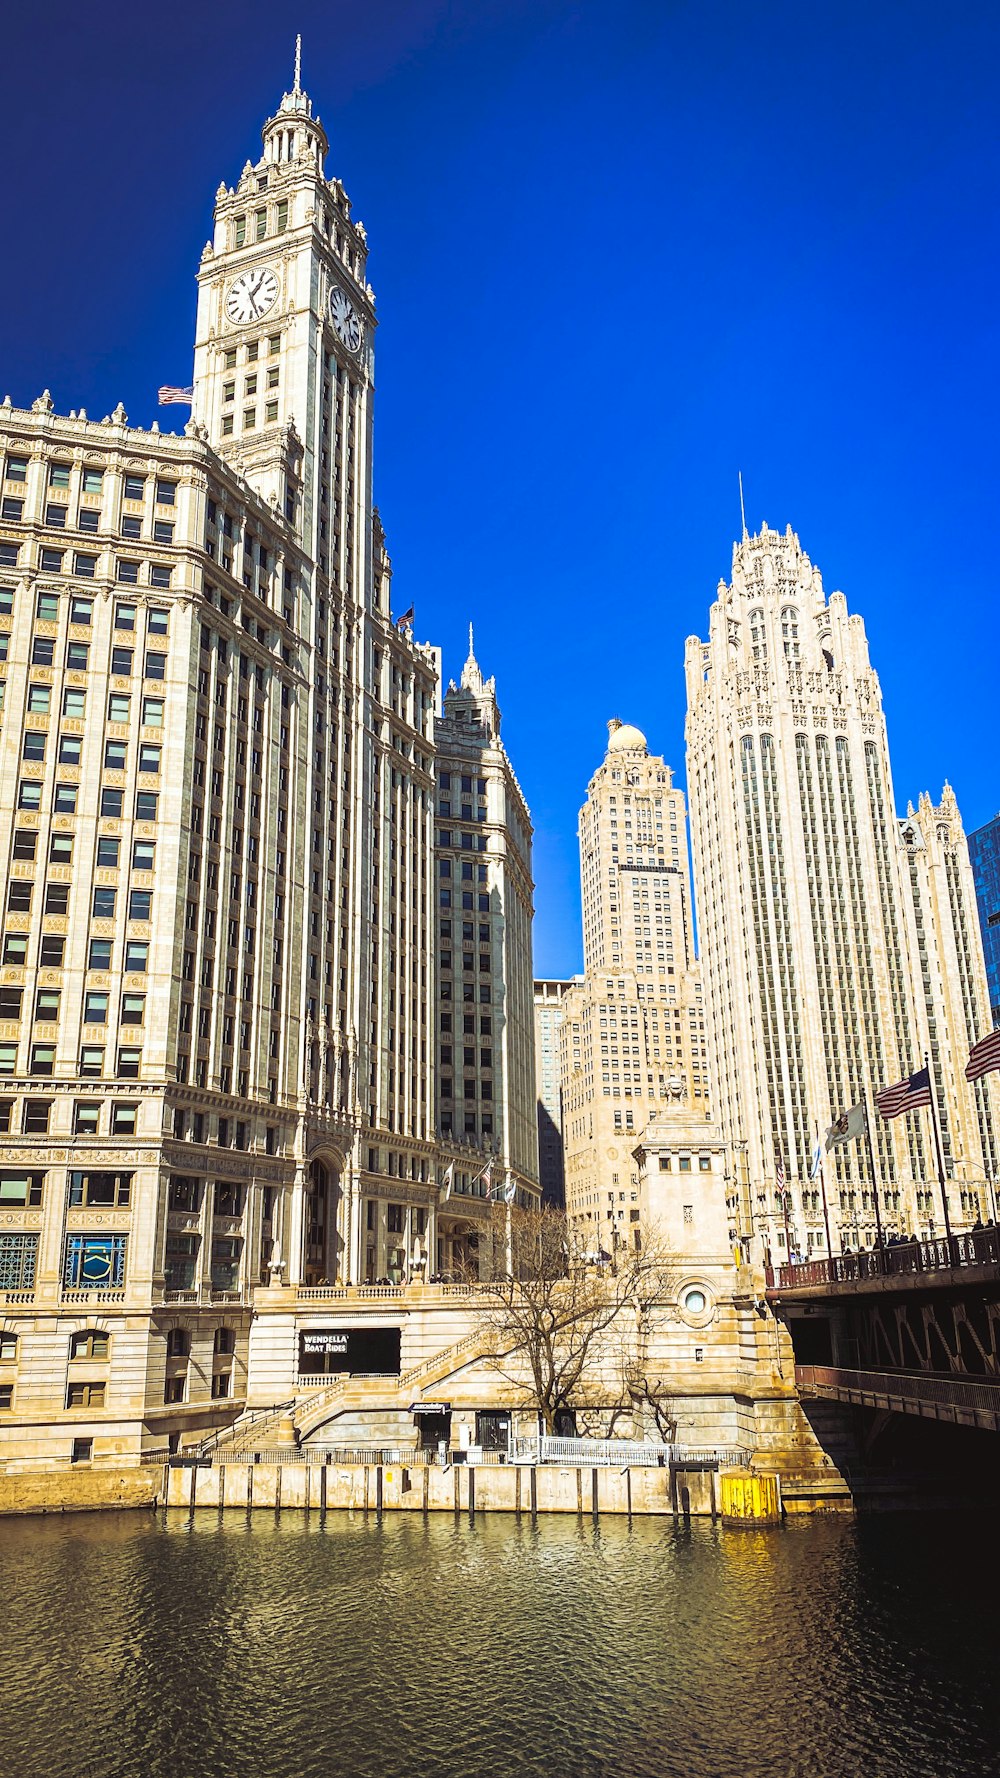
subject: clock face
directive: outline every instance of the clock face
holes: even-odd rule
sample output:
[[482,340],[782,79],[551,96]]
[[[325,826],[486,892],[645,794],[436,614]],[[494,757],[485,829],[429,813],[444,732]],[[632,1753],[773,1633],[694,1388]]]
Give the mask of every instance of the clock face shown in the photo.
[[334,286],[330,296],[330,308],[331,318],[336,334],[343,344],[353,353],[358,353],[362,340],[362,324],[349,298],[341,288]]
[[226,314],[234,324],[246,324],[259,319],[273,306],[278,294],[278,281],[275,272],[268,267],[246,270],[233,281],[226,298]]

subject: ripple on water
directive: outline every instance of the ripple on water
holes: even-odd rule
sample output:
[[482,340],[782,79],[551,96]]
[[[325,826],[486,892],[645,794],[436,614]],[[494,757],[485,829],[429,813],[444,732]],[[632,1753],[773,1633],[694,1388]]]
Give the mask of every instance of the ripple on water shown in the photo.
[[5,1705],[0,1767],[3,1778],[425,1778],[485,1778],[505,1769],[540,1778],[858,1778],[931,1778],[1000,1773],[993,1527],[966,1519],[817,1520],[766,1533],[655,1521],[529,1520],[327,1516],[168,1515],[156,1521],[133,1514],[3,1522],[0,1563],[5,1608],[0,1629]]

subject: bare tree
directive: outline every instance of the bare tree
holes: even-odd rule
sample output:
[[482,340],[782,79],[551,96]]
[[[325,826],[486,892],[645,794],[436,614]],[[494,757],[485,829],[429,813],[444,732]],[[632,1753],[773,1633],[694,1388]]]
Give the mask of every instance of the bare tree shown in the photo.
[[[479,1282],[482,1319],[493,1335],[488,1357],[499,1374],[524,1391],[547,1433],[553,1433],[561,1413],[612,1414],[611,1424],[624,1413],[658,1400],[655,1382],[646,1375],[645,1356],[651,1317],[670,1292],[669,1252],[654,1231],[631,1229],[631,1244],[617,1245],[613,1254],[587,1252],[560,1211],[544,1206],[531,1210],[512,1208],[502,1234],[498,1226],[494,1252],[506,1251],[507,1275]],[[666,1409],[656,1426],[667,1426]]]

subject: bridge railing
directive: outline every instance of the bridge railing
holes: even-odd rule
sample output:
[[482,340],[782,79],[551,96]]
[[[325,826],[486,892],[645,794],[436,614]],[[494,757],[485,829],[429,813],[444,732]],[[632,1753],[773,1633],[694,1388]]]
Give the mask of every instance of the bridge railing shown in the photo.
[[906,1403],[963,1409],[985,1415],[1000,1416],[1000,1382],[944,1376],[920,1372],[895,1372],[824,1366],[795,1365],[796,1386],[803,1396],[825,1395],[840,1399],[846,1396],[874,1406]]
[[767,1288],[800,1288],[825,1284],[860,1283],[871,1279],[958,1270],[972,1266],[1000,1265],[1000,1227],[990,1227],[934,1239],[902,1241],[855,1253],[845,1253],[766,1269]]

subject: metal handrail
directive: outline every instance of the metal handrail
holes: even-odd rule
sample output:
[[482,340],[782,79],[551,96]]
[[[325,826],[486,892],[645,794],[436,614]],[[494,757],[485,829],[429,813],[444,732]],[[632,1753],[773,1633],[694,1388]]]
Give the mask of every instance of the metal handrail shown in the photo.
[[1000,1381],[977,1381],[935,1373],[875,1371],[829,1366],[796,1365],[796,1384],[801,1392],[807,1394],[848,1390],[857,1394],[878,1395],[905,1401],[963,1407],[1000,1416]]
[[1000,1265],[1000,1227],[993,1227],[925,1240],[912,1240],[879,1246],[859,1253],[848,1253],[781,1265],[776,1274],[773,1268],[766,1269],[767,1287],[787,1289],[838,1283],[859,1283],[878,1278],[927,1274],[981,1266]]

